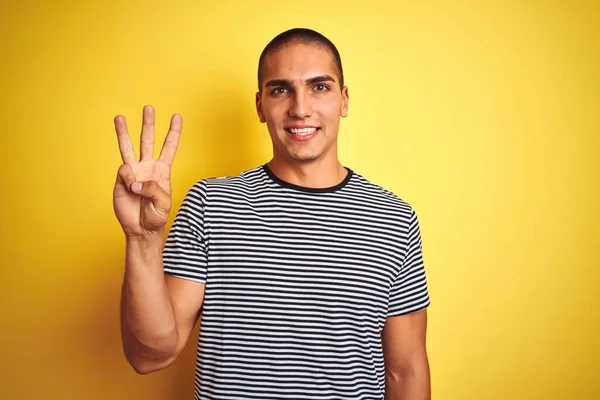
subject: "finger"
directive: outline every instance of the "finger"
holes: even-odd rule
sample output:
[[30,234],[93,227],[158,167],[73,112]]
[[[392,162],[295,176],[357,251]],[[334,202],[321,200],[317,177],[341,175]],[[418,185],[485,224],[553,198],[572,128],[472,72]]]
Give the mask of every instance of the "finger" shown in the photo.
[[136,181],[136,177],[134,172],[132,168],[129,164],[122,164],[118,171],[118,179],[122,179],[121,180],[127,188],[128,190],[132,190],[130,188],[132,184]]
[[182,129],[182,117],[178,114],[174,114],[171,119],[170,128],[164,143],[160,154],[159,161],[163,162],[169,165],[172,165],[178,146]]
[[116,130],[119,146],[120,153],[122,158],[122,161],[127,164],[133,164],[136,162],[134,149],[133,148],[128,131],[126,122],[125,117],[119,115],[114,118],[115,131]]
[[140,161],[148,161],[153,159],[154,155],[155,121],[155,112],[152,106],[146,105],[143,110],[143,114],[142,129],[140,142]]
[[129,164],[122,164],[117,173],[116,183],[113,194],[115,197],[119,197],[128,195],[131,191],[131,185],[135,182],[136,178],[132,168]]
[[158,210],[166,212],[170,210],[171,204],[171,197],[160,186],[156,181],[148,181],[144,182],[136,182],[131,185],[132,191],[140,196],[152,199],[152,202]]

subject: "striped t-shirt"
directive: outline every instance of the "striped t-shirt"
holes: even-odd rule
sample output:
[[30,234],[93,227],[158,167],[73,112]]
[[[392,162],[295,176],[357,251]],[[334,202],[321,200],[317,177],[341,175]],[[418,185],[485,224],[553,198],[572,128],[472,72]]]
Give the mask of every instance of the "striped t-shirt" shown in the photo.
[[421,238],[416,214],[408,203],[349,169],[344,181],[334,187],[319,189],[301,187],[281,181],[264,165],[232,177],[205,179],[195,184],[187,194],[177,214],[163,252],[165,273],[206,284],[196,365],[195,399],[228,400],[255,399],[382,400],[385,387],[385,371],[380,335],[387,317],[418,311],[430,305],[422,257]]

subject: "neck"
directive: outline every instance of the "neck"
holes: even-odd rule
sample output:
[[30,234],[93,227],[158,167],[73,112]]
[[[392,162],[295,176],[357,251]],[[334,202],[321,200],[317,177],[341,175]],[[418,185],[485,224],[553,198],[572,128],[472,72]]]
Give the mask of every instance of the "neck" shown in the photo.
[[282,180],[291,184],[308,188],[327,188],[340,184],[346,177],[348,172],[336,158],[333,162],[316,161],[303,163],[301,162],[290,163],[281,161],[274,157],[268,164],[269,168],[275,176]]

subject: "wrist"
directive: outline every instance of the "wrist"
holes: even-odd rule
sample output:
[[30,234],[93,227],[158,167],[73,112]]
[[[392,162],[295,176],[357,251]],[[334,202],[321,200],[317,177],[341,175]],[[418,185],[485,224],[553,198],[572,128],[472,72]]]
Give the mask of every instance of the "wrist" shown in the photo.
[[153,270],[162,270],[162,256],[162,252],[164,244],[164,233],[157,232],[152,234],[144,235],[126,236],[126,269],[131,271],[136,270],[141,266],[145,269],[149,268]]
[[139,235],[130,235],[126,234],[126,243],[127,247],[143,248],[144,249],[158,247],[162,249],[164,243],[165,237],[164,229],[160,231],[152,232],[147,234]]

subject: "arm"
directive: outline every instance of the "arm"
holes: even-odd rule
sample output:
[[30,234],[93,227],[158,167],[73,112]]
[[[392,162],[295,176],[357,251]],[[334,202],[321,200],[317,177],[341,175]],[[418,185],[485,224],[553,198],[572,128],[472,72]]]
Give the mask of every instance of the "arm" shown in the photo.
[[428,359],[426,351],[426,340],[427,310],[420,311],[399,316],[388,317],[382,333],[382,344],[384,353],[386,385],[385,394],[385,400],[430,400],[430,376]]
[[136,160],[124,116],[117,116],[114,121],[123,163],[119,169],[113,193],[113,206],[126,238],[126,264],[121,296],[121,332],[124,351],[128,361],[138,373],[148,373],[166,367],[174,361],[185,345],[201,310],[204,294],[204,284],[171,277],[164,274],[162,254],[165,229],[172,203],[171,195],[170,174],[182,127],[181,115],[173,115],[169,131],[158,159],[154,161],[154,109],[148,106],[144,108],[140,148],[140,161]]
[[127,239],[126,266],[121,298],[121,330],[123,346],[127,360],[138,373],[144,374],[164,368],[171,364],[182,351],[200,314],[204,296],[204,284],[177,278],[164,274],[161,254],[163,237],[157,235],[140,239]]

